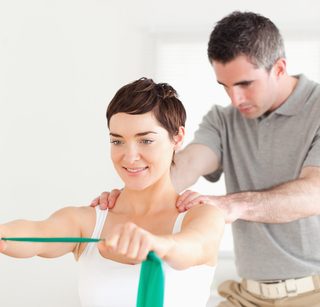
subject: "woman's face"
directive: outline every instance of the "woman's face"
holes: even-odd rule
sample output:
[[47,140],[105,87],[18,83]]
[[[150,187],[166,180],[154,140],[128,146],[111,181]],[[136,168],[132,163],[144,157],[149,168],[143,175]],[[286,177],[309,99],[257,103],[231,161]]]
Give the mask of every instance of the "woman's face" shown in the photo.
[[[137,190],[142,190],[156,183],[167,176],[170,177],[170,169],[173,153],[177,145],[176,140],[171,140],[167,131],[158,122],[152,113],[150,112],[144,114],[134,115],[123,113],[118,113],[112,116],[109,123],[110,132],[111,156],[115,168],[127,188]],[[177,136],[178,142],[182,138]]]

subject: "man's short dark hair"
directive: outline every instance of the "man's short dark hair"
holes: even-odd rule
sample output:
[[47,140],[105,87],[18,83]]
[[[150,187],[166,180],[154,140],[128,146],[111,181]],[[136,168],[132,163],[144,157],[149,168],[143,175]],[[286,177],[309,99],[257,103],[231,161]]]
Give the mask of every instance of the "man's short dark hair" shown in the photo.
[[235,11],[222,19],[218,22],[211,33],[208,45],[208,55],[210,62],[215,61],[225,64],[233,60],[237,57],[243,55],[247,57],[251,63],[258,67],[263,67],[269,71],[279,58],[285,58],[285,53],[284,46],[282,37],[278,29],[272,21],[261,15],[251,12],[243,12]]

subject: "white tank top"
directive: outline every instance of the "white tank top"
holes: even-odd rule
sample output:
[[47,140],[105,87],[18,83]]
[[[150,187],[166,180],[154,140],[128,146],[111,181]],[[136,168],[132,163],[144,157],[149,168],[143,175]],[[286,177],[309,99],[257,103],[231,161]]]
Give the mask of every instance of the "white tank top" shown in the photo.
[[[132,307],[136,306],[136,302],[140,271],[141,264],[133,265],[120,263],[107,259],[101,256],[97,247],[96,243],[89,243],[86,247],[79,259],[79,294],[82,307]],[[162,264],[165,272],[165,307],[204,307],[209,297],[210,287],[214,273],[214,268],[206,265],[195,266],[185,270],[175,270],[165,263]],[[91,238],[99,238],[101,234],[109,210],[101,210],[96,207],[96,224]],[[179,232],[185,213],[179,214],[174,226],[173,233]]]

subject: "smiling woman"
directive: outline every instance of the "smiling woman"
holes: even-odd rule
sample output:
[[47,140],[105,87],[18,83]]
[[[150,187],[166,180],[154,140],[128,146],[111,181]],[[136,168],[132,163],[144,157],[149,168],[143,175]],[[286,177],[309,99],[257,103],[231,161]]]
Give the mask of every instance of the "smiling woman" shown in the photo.
[[[10,256],[22,258],[37,256],[51,258],[73,253],[80,267],[79,292],[82,306],[89,307],[108,306],[113,307],[134,305],[138,288],[140,264],[147,256],[150,251],[154,251],[165,263],[166,282],[165,293],[165,306],[205,306],[213,274],[212,266],[216,263],[219,243],[223,231],[224,219],[220,211],[213,206],[202,204],[191,209],[186,213],[179,213],[176,207],[178,196],[170,179],[170,171],[174,158],[174,153],[183,142],[186,115],[185,110],[174,89],[166,83],[157,84],[150,79],[142,78],[121,88],[110,103],[107,112],[108,126],[110,130],[111,156],[115,168],[125,185],[116,205],[113,209],[103,211],[89,207],[70,207],[61,209],[45,220],[36,222],[23,220],[19,220],[0,225],[0,237],[69,237],[90,238],[84,243],[82,239],[77,242],[38,242],[32,243],[0,240],[0,252]],[[98,243],[89,239],[100,239]]]
[[167,167],[171,163],[174,151],[179,147],[183,139],[184,131],[183,127],[179,127],[179,131],[177,135],[173,136],[173,140],[170,140],[167,130],[160,126],[153,113],[149,112],[144,114],[134,115],[123,113],[118,113],[112,116],[110,121],[111,157],[114,165],[120,177],[126,184],[126,188],[142,189],[151,184],[159,181],[160,177],[167,181],[170,174],[170,168]]

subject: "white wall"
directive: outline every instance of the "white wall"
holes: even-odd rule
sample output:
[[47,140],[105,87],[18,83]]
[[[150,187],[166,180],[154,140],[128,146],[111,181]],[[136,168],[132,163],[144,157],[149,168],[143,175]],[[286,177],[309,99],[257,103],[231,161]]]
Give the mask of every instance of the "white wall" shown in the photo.
[[[249,1],[231,1],[225,2],[208,0],[192,2],[164,0],[160,1],[72,0],[10,0],[0,0],[0,204],[0,222],[18,218],[41,219],[63,206],[71,204],[77,205],[86,204],[103,190],[122,185],[115,175],[108,157],[108,141],[104,114],[108,100],[121,85],[142,76],[156,76],[156,44],[159,34],[164,35],[198,36],[206,40],[215,22],[229,12],[236,9],[258,11],[268,16],[289,33],[319,33],[320,5],[317,0],[295,3],[288,1],[275,2]],[[76,264],[70,256],[54,260],[35,259],[17,260],[0,255],[0,281],[1,305],[6,307],[43,305],[47,307],[65,306],[78,307],[76,284]]]

